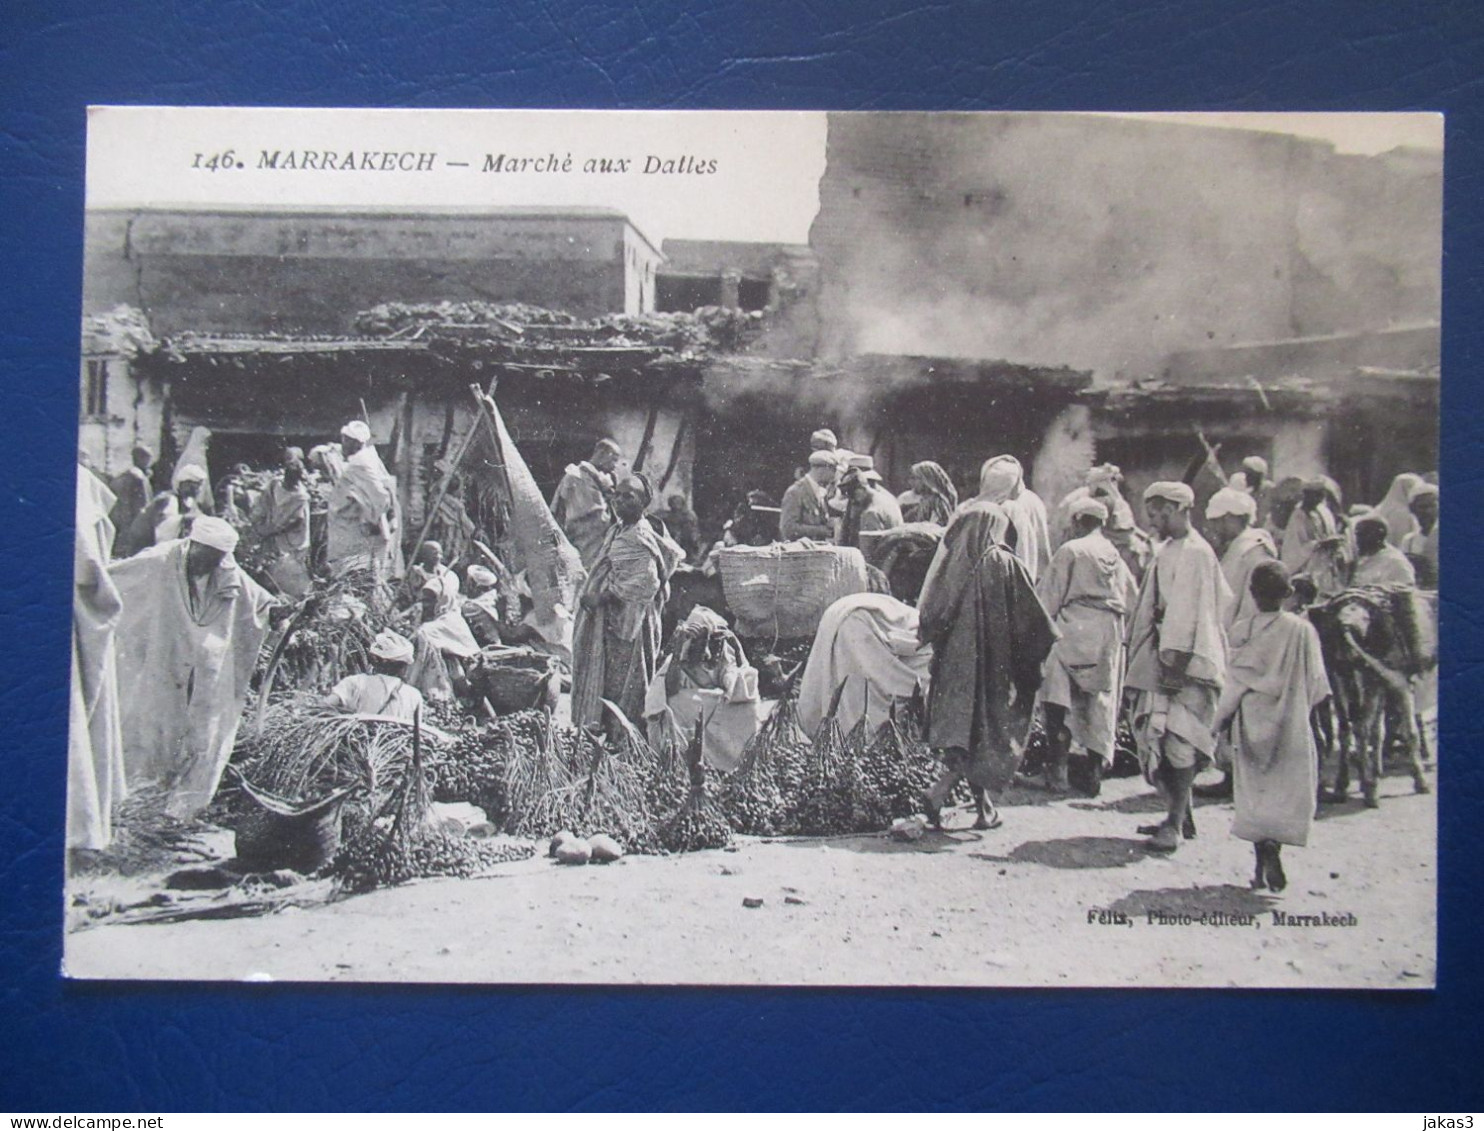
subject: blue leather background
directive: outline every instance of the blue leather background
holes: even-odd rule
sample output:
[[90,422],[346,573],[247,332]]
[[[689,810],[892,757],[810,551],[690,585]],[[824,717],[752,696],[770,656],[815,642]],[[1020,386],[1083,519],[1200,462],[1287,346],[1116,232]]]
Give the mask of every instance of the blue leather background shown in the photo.
[[[1483,577],[1473,516],[1481,513],[1481,351],[1484,22],[1472,3],[1169,3],[1087,0],[906,4],[885,0],[613,5],[535,0],[498,7],[475,0],[125,3],[10,0],[0,29],[0,443],[0,657],[0,1110],[779,1108],[1484,1108],[1480,1011],[1484,1001],[1480,732]],[[84,113],[87,102],[287,105],[1131,109],[1443,109],[1448,111],[1444,462],[1447,507],[1440,988],[1437,993],[923,992],[76,986],[58,978],[73,458],[75,447]]]

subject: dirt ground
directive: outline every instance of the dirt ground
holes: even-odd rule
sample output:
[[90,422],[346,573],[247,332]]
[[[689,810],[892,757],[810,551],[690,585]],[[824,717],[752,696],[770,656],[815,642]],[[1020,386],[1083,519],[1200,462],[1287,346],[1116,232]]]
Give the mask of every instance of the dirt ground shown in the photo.
[[[1197,810],[1198,836],[1169,858],[1148,854],[1134,829],[1160,810],[1158,799],[1138,778],[1108,781],[1099,799],[1052,799],[1036,790],[1017,788],[1002,804],[1003,828],[972,832],[972,813],[956,809],[945,816],[945,830],[906,844],[879,836],[777,841],[739,839],[734,848],[672,857],[631,857],[611,865],[567,868],[541,857],[498,866],[487,878],[427,880],[311,908],[291,908],[257,918],[90,927],[68,934],[65,972],[78,978],[489,983],[1189,986],[1428,988],[1435,980],[1436,796],[1414,796],[1408,778],[1386,778],[1378,812],[1349,805],[1326,807],[1307,848],[1284,850],[1290,887],[1281,895],[1250,891],[1251,846],[1230,836],[1230,803],[1205,803]],[[1335,918],[1345,925],[1276,925],[1273,912]]]

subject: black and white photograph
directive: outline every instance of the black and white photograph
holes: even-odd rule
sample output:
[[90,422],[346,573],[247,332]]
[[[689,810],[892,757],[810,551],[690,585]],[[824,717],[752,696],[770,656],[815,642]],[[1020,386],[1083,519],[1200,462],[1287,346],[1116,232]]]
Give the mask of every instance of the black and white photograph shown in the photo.
[[1450,780],[1437,742],[1443,121],[1439,114],[370,110],[110,107],[89,110],[68,770],[64,975],[87,980],[664,985],[1429,989],[1436,985],[1437,797]]

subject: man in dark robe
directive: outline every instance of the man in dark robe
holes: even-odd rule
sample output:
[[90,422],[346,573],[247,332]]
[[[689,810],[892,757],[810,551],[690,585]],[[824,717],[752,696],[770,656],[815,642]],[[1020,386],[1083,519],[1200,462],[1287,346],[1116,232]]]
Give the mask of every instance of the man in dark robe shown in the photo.
[[633,473],[619,482],[612,498],[616,519],[605,535],[581,594],[573,638],[573,671],[571,714],[574,725],[595,729],[603,724],[603,699],[611,701],[633,722],[642,719],[646,692],[658,668],[661,639],[661,614],[671,577],[685,552],[644,513],[654,497],[647,479]]
[[149,475],[154,458],[152,450],[143,444],[135,444],[131,454],[132,465],[110,481],[109,486],[116,499],[109,516],[117,535],[112,552],[115,557],[129,557],[153,542],[143,538],[141,529],[136,522],[149,506],[153,494]]
[[928,705],[927,743],[943,752],[947,770],[924,799],[929,818],[941,827],[940,809],[959,780],[966,778],[974,791],[979,810],[975,828],[995,828],[999,823],[991,794],[1008,786],[1019,766],[1028,740],[1036,693],[1042,681],[1042,669],[1057,633],[1038,598],[1026,567],[1004,544],[1011,519],[1000,505],[977,498],[959,509],[943,538],[926,578],[919,603],[919,639],[934,648]]

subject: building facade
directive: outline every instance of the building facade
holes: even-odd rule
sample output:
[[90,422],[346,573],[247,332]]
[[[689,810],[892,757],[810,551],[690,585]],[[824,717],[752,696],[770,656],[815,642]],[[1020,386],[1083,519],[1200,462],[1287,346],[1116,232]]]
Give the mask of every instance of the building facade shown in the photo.
[[155,332],[163,337],[183,331],[342,334],[352,331],[355,314],[381,304],[462,301],[530,304],[584,317],[653,311],[661,252],[620,212],[607,209],[427,209],[405,213],[314,209],[254,210],[97,209],[87,212],[84,313],[93,315],[125,304],[145,312]]

